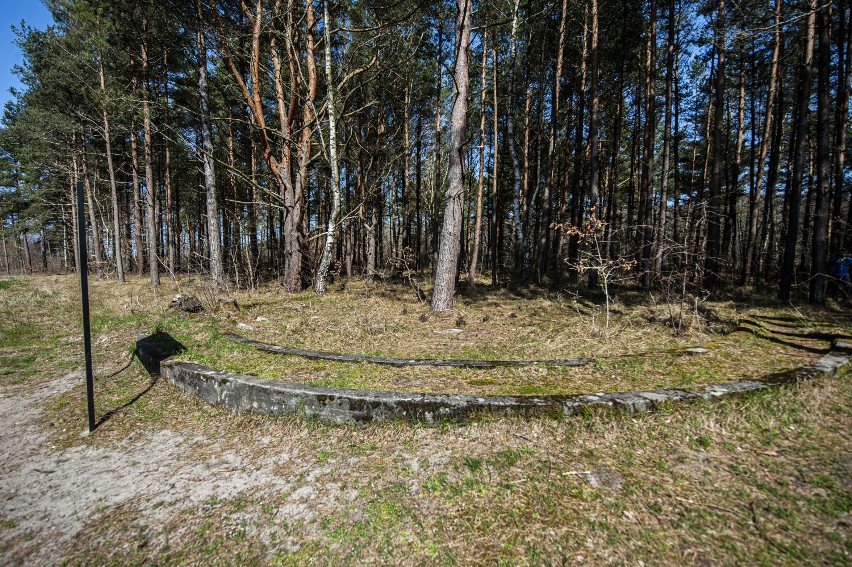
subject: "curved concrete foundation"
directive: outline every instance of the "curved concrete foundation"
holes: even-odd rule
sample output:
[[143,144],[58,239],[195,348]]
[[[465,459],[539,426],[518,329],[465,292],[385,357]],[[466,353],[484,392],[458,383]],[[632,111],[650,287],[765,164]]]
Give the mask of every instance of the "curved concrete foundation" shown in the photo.
[[176,349],[172,346],[164,349],[162,333],[155,336],[142,338],[137,341],[137,355],[149,372],[162,375],[176,386],[209,402],[240,412],[247,411],[276,416],[298,414],[334,423],[361,423],[392,420],[424,421],[430,423],[442,420],[456,420],[484,414],[546,415],[567,416],[590,412],[606,411],[641,412],[653,410],[661,406],[731,396],[830,375],[849,362],[852,351],[848,343],[834,342],[831,351],[812,363],[792,370],[753,380],[741,380],[707,385],[695,391],[668,389],[591,394],[574,396],[481,396],[458,394],[431,394],[347,389],[307,385],[224,372],[193,363],[169,359]]

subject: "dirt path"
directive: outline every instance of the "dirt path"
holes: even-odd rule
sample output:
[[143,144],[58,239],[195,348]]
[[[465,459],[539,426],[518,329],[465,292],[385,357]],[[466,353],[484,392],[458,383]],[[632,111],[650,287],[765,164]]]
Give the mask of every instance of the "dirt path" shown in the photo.
[[83,444],[60,450],[51,445],[49,432],[38,423],[45,400],[79,385],[82,380],[81,372],[75,372],[32,389],[0,394],[0,456],[0,519],[5,529],[0,530],[0,564],[43,564],[63,557],[63,550],[95,515],[119,505],[132,504],[139,521],[150,523],[166,522],[174,514],[212,499],[229,499],[246,490],[278,491],[284,490],[297,492],[288,513],[298,517],[310,513],[301,498],[314,495],[309,480],[300,487],[293,486],[272,471],[280,457],[271,456],[259,465],[246,462],[245,456],[231,451],[215,451],[206,458],[197,458],[198,450],[216,442],[200,437],[189,439],[167,429],[152,433],[131,435],[109,449]]

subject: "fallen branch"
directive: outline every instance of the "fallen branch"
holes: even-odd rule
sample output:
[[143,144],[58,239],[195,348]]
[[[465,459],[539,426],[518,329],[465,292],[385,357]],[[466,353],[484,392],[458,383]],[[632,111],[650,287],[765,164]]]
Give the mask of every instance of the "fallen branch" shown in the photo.
[[758,520],[755,504],[753,501],[749,503],[753,522],[756,528],[765,541],[775,548],[783,553],[789,553],[789,549],[776,542],[771,538],[768,535],[760,524]]
[[585,359],[525,360],[476,360],[454,359],[428,359],[381,357],[362,355],[352,355],[286,347],[259,342],[231,333],[222,333],[223,337],[235,342],[252,346],[258,350],[280,354],[301,356],[306,358],[356,363],[365,362],[377,364],[396,366],[443,366],[471,368],[518,367],[536,365],[559,366],[580,366],[587,365],[590,361]]

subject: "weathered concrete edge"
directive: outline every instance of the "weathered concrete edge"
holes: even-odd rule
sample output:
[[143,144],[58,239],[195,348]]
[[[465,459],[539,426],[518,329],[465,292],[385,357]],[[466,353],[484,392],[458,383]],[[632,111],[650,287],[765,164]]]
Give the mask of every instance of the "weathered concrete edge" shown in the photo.
[[159,373],[176,386],[208,402],[239,412],[251,412],[276,416],[298,414],[334,423],[361,423],[394,420],[423,421],[429,423],[444,420],[459,420],[482,414],[534,416],[539,415],[569,415],[613,411],[632,413],[651,411],[674,404],[722,398],[831,375],[850,362],[851,351],[837,345],[827,354],[810,364],[788,371],[753,380],[741,380],[710,384],[695,392],[677,389],[668,389],[591,394],[572,396],[480,396],[460,394],[432,394],[348,389],[300,384],[231,373],[188,362],[170,359],[157,361],[157,353],[146,352],[150,345],[137,340],[137,356],[150,372]]

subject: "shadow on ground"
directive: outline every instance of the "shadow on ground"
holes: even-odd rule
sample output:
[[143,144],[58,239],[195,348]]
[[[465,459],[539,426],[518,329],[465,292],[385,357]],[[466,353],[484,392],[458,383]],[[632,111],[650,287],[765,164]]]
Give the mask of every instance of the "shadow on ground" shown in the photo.
[[[159,331],[151,335],[137,339],[134,354],[143,364],[151,379],[147,386],[123,404],[104,413],[95,425],[96,429],[105,423],[114,416],[133,405],[154,388],[160,378],[160,363],[170,357],[185,352],[186,347],[167,333]],[[111,378],[126,370],[132,362],[132,357],[126,366],[109,376]]]

